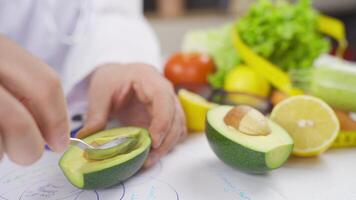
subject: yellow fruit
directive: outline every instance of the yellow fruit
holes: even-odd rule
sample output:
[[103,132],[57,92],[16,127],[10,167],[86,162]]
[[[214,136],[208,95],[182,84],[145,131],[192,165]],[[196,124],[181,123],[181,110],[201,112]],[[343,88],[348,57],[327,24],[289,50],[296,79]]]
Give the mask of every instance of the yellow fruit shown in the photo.
[[252,68],[245,66],[238,66],[229,72],[225,78],[224,87],[225,91],[234,91],[247,93],[257,95],[263,97],[265,97],[269,95],[270,90],[270,86],[267,80],[254,71]]
[[356,131],[349,131],[341,130],[338,135],[338,136],[333,143],[332,147],[335,148],[341,148],[352,147],[356,147]]
[[246,44],[244,44],[239,35],[238,31],[234,29],[231,34],[232,35],[233,45],[246,64],[257,72],[267,80],[276,88],[280,90],[289,95],[296,95],[305,93],[301,90],[293,87],[290,79],[287,73],[283,71],[278,67],[269,61],[253,52],[253,50],[249,48]]
[[338,41],[338,46],[336,50],[336,55],[342,58],[345,50],[346,50],[347,46],[348,46],[346,38],[345,29],[344,23],[340,20],[339,19],[324,15],[320,15],[318,19],[318,27],[319,31],[325,34],[330,36]]
[[218,105],[213,103],[209,102],[202,97],[195,93],[182,89],[178,92],[178,96],[181,104],[185,113],[188,129],[195,132],[200,132],[204,131],[205,127],[205,122],[206,114],[209,110]]
[[339,131],[339,122],[334,112],[328,104],[321,100],[315,97],[303,95],[288,98],[275,106],[271,114],[271,119],[281,126],[290,134],[294,141],[294,145],[293,154],[301,156],[315,156],[325,151],[330,147],[337,136]]

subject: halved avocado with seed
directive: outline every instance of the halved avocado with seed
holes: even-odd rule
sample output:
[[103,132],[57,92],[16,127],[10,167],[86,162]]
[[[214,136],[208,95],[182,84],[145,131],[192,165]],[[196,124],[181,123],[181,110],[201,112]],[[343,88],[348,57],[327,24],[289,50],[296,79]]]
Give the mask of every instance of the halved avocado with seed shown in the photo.
[[107,142],[118,137],[126,137],[130,138],[115,149],[108,149],[112,152],[102,154],[105,157],[99,160],[100,154],[96,155],[92,154],[96,157],[88,157],[88,152],[85,152],[78,147],[74,146],[70,147],[63,155],[59,162],[60,167],[69,181],[75,186],[82,189],[96,189],[109,187],[127,179],[136,173],[142,166],[149,152],[151,144],[150,135],[146,129],[135,127],[123,127],[99,132],[84,139],[84,141],[90,144],[99,144]]
[[[220,106],[210,110],[207,114],[206,129],[206,135],[210,145],[214,152],[222,161],[231,166],[253,173],[262,173],[280,167],[289,157],[293,147],[293,140],[286,131],[277,124],[266,118],[266,123],[268,126],[267,132],[253,135],[241,131],[242,129],[251,131],[255,129],[257,134],[260,127],[264,127],[263,120],[258,119],[253,122],[253,117],[256,111],[250,112],[245,112],[247,109],[239,109],[243,111],[232,113],[230,111],[235,111],[235,108],[231,106]],[[234,121],[233,119],[227,119],[226,116],[233,116],[237,117],[235,121],[238,125],[228,124]]]

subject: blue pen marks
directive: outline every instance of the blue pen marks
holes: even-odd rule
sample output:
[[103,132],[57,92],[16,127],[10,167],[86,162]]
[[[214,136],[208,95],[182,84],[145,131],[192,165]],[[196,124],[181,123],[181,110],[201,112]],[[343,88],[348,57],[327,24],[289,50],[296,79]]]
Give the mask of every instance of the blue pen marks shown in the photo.
[[160,200],[164,199],[175,200],[179,200],[179,196],[177,190],[170,184],[163,180],[157,179],[162,170],[162,162],[153,167],[148,170],[142,171],[124,183],[120,183],[119,185],[103,190],[81,190],[71,185],[63,175],[58,166],[54,164],[36,165],[29,168],[15,168],[11,171],[0,177],[0,200],[89,200],[112,199],[112,197],[121,200]]
[[58,179],[54,181],[49,180],[45,180],[38,182],[36,182],[27,187],[18,199],[21,200],[46,200],[50,199],[61,200],[66,199],[71,200],[69,199],[78,200],[99,200],[99,194],[95,191],[90,191],[80,190],[72,186],[66,182]]
[[132,195],[131,193],[130,200],[139,200],[139,198],[138,194],[134,193]]
[[34,199],[48,199],[54,197],[61,189],[61,187],[50,183],[46,183],[46,184],[40,186],[34,190],[30,190],[26,191],[21,195],[20,199],[25,199],[29,198]]
[[72,187],[68,187],[67,185],[63,185],[60,180],[58,184],[56,179],[56,183],[51,183],[53,182],[48,180],[44,180],[42,181],[33,183],[26,188],[19,198],[19,200],[30,200],[34,199],[38,200],[53,199],[65,199],[71,197],[75,198],[77,196],[81,193],[81,192],[82,191]]
[[216,172],[217,175],[223,183],[224,187],[224,191],[235,195],[240,198],[238,199],[245,200],[251,200],[251,198],[247,193],[247,192],[242,190],[232,183],[230,179],[228,177],[224,172]]
[[163,166],[161,161],[159,161],[156,165],[150,168],[146,169],[142,169],[135,175],[129,179],[130,180],[125,181],[125,185],[129,188],[134,187],[141,185],[146,185],[148,181],[149,182],[156,177],[159,177],[163,169]]
[[177,191],[169,184],[154,177],[161,172],[162,168],[161,163],[153,169],[143,172],[136,176],[128,182],[129,188],[123,182],[119,185],[103,190],[96,191],[82,190],[73,187],[65,178],[56,165],[49,165],[22,170],[15,170],[0,178],[0,200],[53,200],[100,200],[101,198],[106,199],[109,195],[109,199],[113,194],[117,199],[124,200],[158,200],[162,199],[177,200],[179,199]]
[[231,174],[226,171],[226,170],[218,168],[214,166],[209,166],[209,169],[212,174],[213,174],[221,181],[223,189],[224,192],[229,193],[235,198],[236,198],[239,200],[252,200],[252,198],[250,194],[239,186],[239,185],[236,184],[236,180],[232,179],[232,178]]
[[124,183],[122,181],[120,184],[120,187],[122,187],[122,194],[119,199],[119,200],[123,200],[124,196],[125,198],[126,191],[126,187]]
[[[147,180],[146,184],[143,184],[133,185],[128,188],[127,189],[123,198],[119,199],[122,200],[160,200],[164,199],[175,200],[179,200],[179,196],[178,193],[174,187],[173,187],[168,183],[164,181],[152,177],[149,179],[145,179]],[[122,184],[125,185],[125,183]]]
[[0,178],[0,200],[15,200],[13,199],[22,200],[89,200],[100,200],[99,195],[96,191],[90,191],[80,190],[74,187],[65,179],[63,175],[58,169],[57,165],[46,165],[46,166],[30,168],[26,169],[18,169],[6,174]]
[[82,191],[76,196],[74,200],[100,200],[99,193],[95,190],[93,191]]
[[147,196],[146,199],[147,200],[156,200],[156,191],[157,193],[155,186],[151,186]]
[[27,169],[16,169],[10,172],[6,173],[6,175],[0,177],[0,185],[3,184],[16,184],[21,185],[25,183],[30,180],[32,181],[38,179],[38,177],[40,177],[53,174],[54,173],[53,169],[57,168],[57,166],[52,164],[51,165],[47,165],[40,167],[36,167],[29,170]]

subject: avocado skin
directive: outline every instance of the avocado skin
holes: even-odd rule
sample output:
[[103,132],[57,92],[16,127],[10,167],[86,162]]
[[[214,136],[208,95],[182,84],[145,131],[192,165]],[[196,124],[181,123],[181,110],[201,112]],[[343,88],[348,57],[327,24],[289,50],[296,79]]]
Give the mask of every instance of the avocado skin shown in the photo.
[[268,168],[265,162],[265,153],[254,151],[239,144],[232,141],[220,133],[212,127],[208,121],[206,121],[206,135],[210,146],[219,159],[228,165],[235,168],[245,171],[249,173],[264,173],[271,170],[273,169]]
[[86,174],[84,174],[84,185],[82,189],[95,189],[106,188],[120,183],[124,181],[132,176],[141,168],[147,157],[149,152],[150,148],[147,148],[147,149],[135,157],[127,161],[116,166],[113,166],[109,168],[94,172]]

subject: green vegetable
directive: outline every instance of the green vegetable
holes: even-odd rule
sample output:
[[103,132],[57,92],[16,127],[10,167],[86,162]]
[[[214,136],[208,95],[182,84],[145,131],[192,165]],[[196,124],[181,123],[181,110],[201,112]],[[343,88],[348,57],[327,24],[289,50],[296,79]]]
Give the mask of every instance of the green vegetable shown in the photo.
[[341,109],[342,110],[356,112],[356,68],[352,65],[345,62],[340,61],[335,65],[323,65],[314,69],[312,75],[311,82],[309,90],[312,95],[318,97],[322,99],[335,108]]
[[211,85],[218,88],[222,87],[226,74],[237,65],[243,62],[232,44],[231,32],[232,28],[237,28],[243,41],[258,54],[280,67],[285,71],[305,69],[311,68],[315,59],[321,54],[329,50],[329,42],[318,30],[317,21],[319,13],[312,8],[310,0],[301,0],[295,4],[289,3],[285,0],[274,1],[270,0],[260,0],[252,6],[246,15],[241,18],[234,24],[228,24],[223,27],[212,30],[206,30],[192,31],[187,33],[183,42],[183,51],[195,51],[207,53],[212,56],[217,67],[217,72],[208,78]]
[[295,4],[291,4],[284,0],[273,3],[269,0],[259,0],[257,4],[253,5],[246,16],[242,17],[237,24],[237,28],[243,41],[257,53],[288,72],[291,69],[303,69],[312,67],[315,59],[321,54],[329,51],[329,42],[318,31],[317,21],[319,13],[312,8],[310,0],[301,0]]
[[222,161],[231,166],[248,172],[257,173],[263,173],[279,167],[284,164],[292,152],[293,146],[293,140],[285,130],[275,123],[269,120],[269,125],[271,129],[271,133],[266,136],[255,136],[247,135],[225,124],[224,119],[225,115],[234,107],[228,106],[220,106],[210,110],[207,115],[206,130],[206,134],[210,145],[214,152]]
[[142,166],[147,156],[150,149],[151,141],[148,131],[144,129],[133,127],[123,127],[99,132],[84,139],[85,142],[92,143],[107,137],[117,137],[121,136],[136,137],[138,141],[123,154],[119,154],[113,157],[102,160],[93,160],[87,159],[83,151],[79,147],[73,146],[68,149],[63,155],[59,162],[60,167],[67,178],[74,186],[84,189],[93,189],[109,187],[127,179],[135,174]]
[[185,35],[183,43],[182,50],[186,52],[201,52],[206,53],[212,57],[214,61],[217,71],[215,74],[211,75],[208,79],[210,83],[213,87],[219,88],[223,86],[225,76],[230,70],[242,62],[239,56],[233,46],[231,35],[231,31],[233,27],[232,23],[226,25],[215,30],[196,30],[189,32]]

